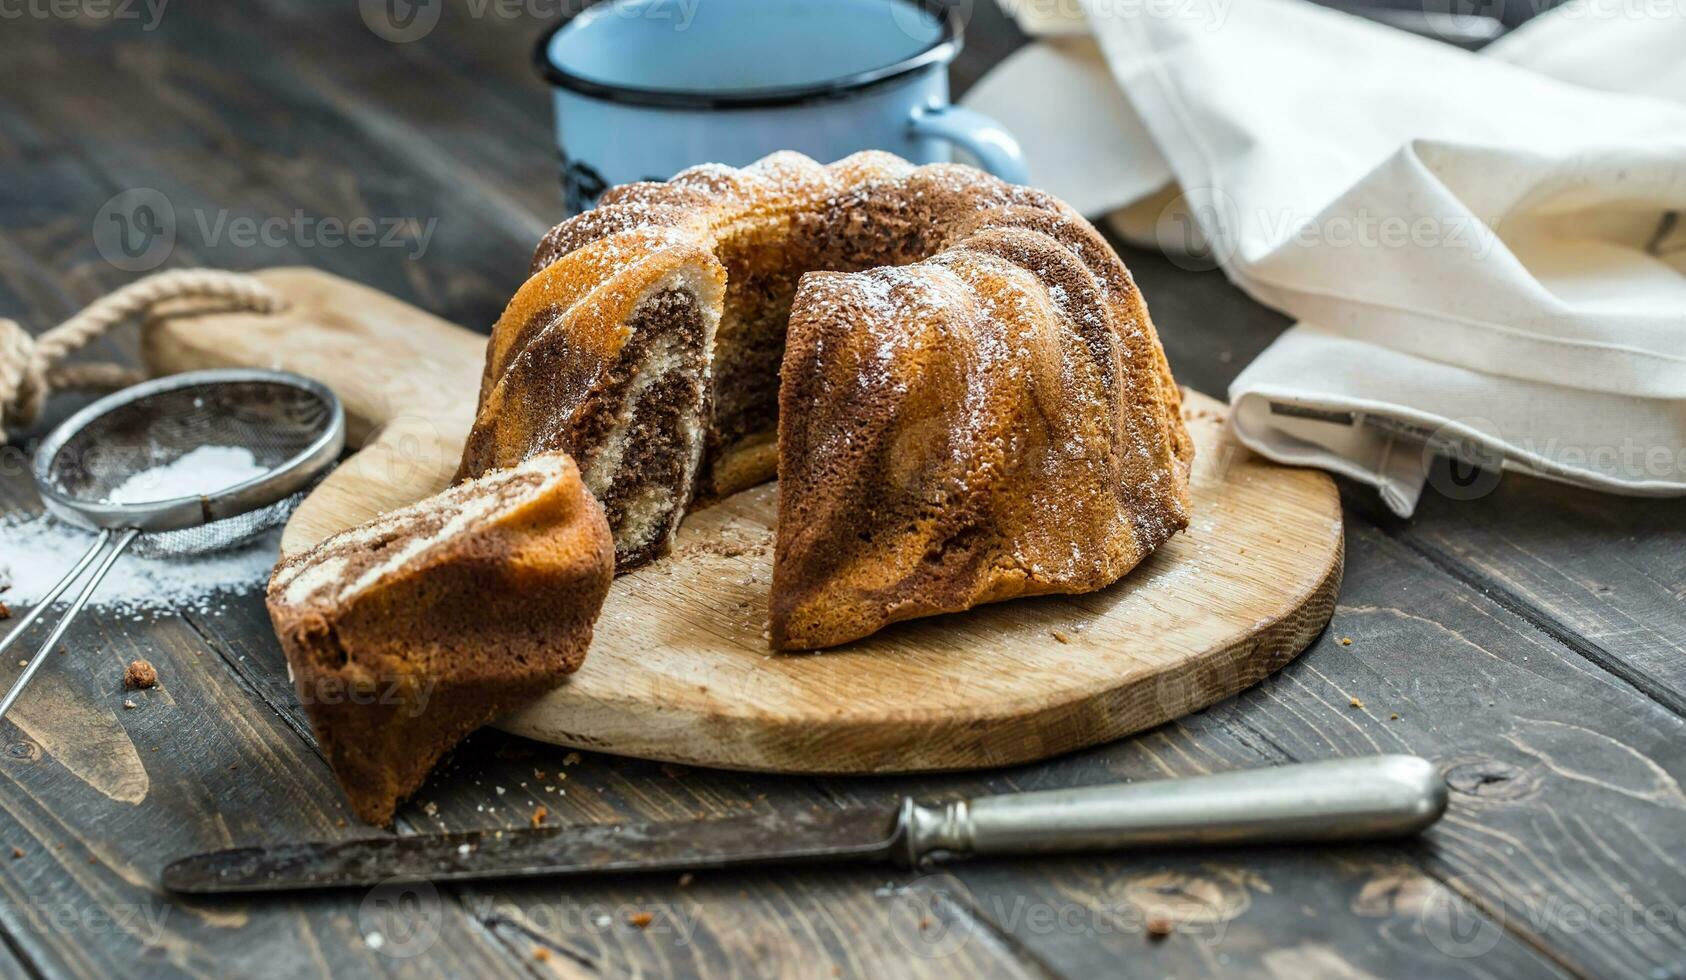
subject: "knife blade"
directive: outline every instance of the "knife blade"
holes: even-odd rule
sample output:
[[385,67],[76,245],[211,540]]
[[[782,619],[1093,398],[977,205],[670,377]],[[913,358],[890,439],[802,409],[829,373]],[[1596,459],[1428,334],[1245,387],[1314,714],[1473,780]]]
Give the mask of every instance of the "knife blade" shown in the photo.
[[163,886],[182,893],[252,892],[324,887],[366,887],[396,880],[440,880],[714,869],[775,864],[888,861],[903,865],[977,854],[1018,854],[1141,847],[1378,839],[1418,833],[1439,819],[1448,804],[1447,788],[1436,766],[1418,757],[1385,754],[1179,779],[1007,794],[926,806],[904,798],[897,807],[757,814],[690,822],[604,825],[403,836],[215,851],[179,860],[164,869]]
[[338,842],[306,843],[212,851],[174,862],[164,869],[163,884],[169,890],[186,893],[265,891],[323,887],[371,886],[394,880],[466,880],[495,877],[717,869],[750,864],[888,860],[895,845],[897,812],[864,808],[822,812],[768,813],[698,821],[545,828],[369,838]]

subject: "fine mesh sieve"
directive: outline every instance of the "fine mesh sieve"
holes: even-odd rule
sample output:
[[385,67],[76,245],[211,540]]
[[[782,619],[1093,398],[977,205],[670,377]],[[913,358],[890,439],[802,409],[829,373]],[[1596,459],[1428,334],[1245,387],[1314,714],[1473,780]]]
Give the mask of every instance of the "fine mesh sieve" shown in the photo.
[[[175,375],[134,386],[95,402],[66,421],[40,445],[32,471],[45,508],[58,519],[97,532],[92,548],[0,643],[2,654],[91,566],[99,563],[94,573],[0,703],[2,718],[121,554],[132,545],[140,554],[180,558],[231,547],[283,522],[317,479],[336,461],[344,445],[344,412],[337,398],[324,385],[284,372],[232,369]],[[206,445],[249,449],[263,474],[230,486],[208,486],[194,495],[118,504],[107,498],[133,476],[169,464]]]

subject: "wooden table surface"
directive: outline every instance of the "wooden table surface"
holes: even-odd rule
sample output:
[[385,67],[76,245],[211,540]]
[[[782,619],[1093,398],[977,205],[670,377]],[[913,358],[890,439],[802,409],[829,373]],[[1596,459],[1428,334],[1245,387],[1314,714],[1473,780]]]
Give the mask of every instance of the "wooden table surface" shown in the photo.
[[[1346,582],[1330,630],[1276,678],[1242,696],[1140,736],[1038,765],[936,778],[787,778],[694,770],[556,749],[489,732],[473,738],[400,815],[397,833],[525,825],[541,803],[555,822],[613,822],[885,803],[902,792],[934,797],[1167,777],[1373,752],[1418,752],[1442,765],[1454,792],[1449,816],[1420,841],[1382,846],[1223,850],[968,863],[934,875],[863,869],[435,887],[229,901],[173,901],[155,883],[167,860],[208,847],[375,834],[351,817],[308,731],[255,590],[216,614],[87,615],[0,734],[0,972],[10,975],[461,975],[1070,976],[1686,976],[1686,502],[1620,499],[1511,476],[1477,500],[1452,500],[1431,489],[1414,520],[1392,519],[1366,487],[1342,486],[1349,519]],[[0,309],[39,330],[135,276],[104,261],[91,235],[99,209],[118,192],[145,186],[166,195],[178,219],[170,266],[315,265],[368,283],[459,323],[484,328],[522,278],[531,246],[560,210],[546,98],[528,66],[528,48],[558,4],[451,3],[439,27],[417,42],[394,45],[367,30],[355,2],[268,1],[193,6],[14,4],[0,28]],[[1149,252],[1122,249],[1151,303],[1179,380],[1214,396],[1286,324],[1210,272],[1188,272]],[[428,247],[326,247],[300,233],[246,246],[219,231],[218,216],[432,221]],[[1022,41],[986,0],[975,2],[969,50],[955,72],[962,87]],[[37,508],[21,463],[33,440],[80,402],[65,396],[44,425],[3,449],[0,503],[8,513]],[[164,681],[122,711],[121,666],[144,655]],[[1154,915],[1174,921],[1175,934],[1155,940],[1143,926]],[[129,338],[93,352],[126,354]]]

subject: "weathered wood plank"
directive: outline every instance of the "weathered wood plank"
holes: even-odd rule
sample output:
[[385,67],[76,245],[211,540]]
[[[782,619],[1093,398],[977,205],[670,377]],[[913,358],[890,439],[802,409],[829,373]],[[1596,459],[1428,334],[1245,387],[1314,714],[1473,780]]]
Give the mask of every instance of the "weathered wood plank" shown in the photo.
[[[1265,976],[1298,957],[1350,972],[1506,975],[1544,970],[1532,949],[1580,975],[1672,975],[1686,965],[1679,896],[1686,895],[1686,871],[1660,843],[1686,836],[1686,798],[1680,793],[1682,721],[1376,530],[1360,527],[1349,533],[1349,573],[1335,621],[1318,645],[1257,689],[1153,733],[1045,765],[995,774],[902,780],[827,784],[844,798],[869,800],[904,791],[969,793],[1174,775],[1276,762],[1406,750],[1440,761],[1455,791],[1452,813],[1417,846],[1326,849],[1319,853],[1256,850],[1088,859],[1037,866],[1020,863],[954,869],[953,875],[988,908],[1122,909],[1139,918],[1143,904],[1116,901],[1135,882],[1164,880],[1199,926],[1211,928],[1210,904],[1239,909],[1209,952],[1225,955],[1224,966]],[[1016,940],[1068,973],[1140,950],[1138,934],[1080,937],[1021,925]],[[1385,920],[1360,932],[1333,920],[1340,906]],[[1283,911],[1302,905],[1317,911],[1303,923]],[[1149,947],[1156,964],[1168,947]]]
[[[116,28],[87,31],[31,24],[8,36],[7,60],[19,72],[59,81],[9,92],[12,111],[37,129],[53,131],[57,120],[78,120],[59,134],[59,151],[43,159],[6,165],[35,206],[0,214],[7,237],[26,243],[35,255],[48,254],[57,280],[80,284],[68,310],[134,276],[105,263],[91,234],[101,207],[121,190],[152,187],[168,202],[175,238],[170,264],[246,269],[285,264],[323,265],[468,323],[488,322],[523,274],[532,245],[499,222],[499,216],[468,195],[421,193],[414,146],[389,146],[375,133],[343,122],[341,109],[300,84],[300,69],[272,57],[246,57],[250,26],[221,25],[211,16],[167,17],[156,32],[141,35]],[[344,227],[361,218],[376,223],[359,245],[325,235],[330,220]],[[82,65],[102,65],[99,84],[78,84]],[[452,255],[451,262],[418,264],[429,253]],[[239,86],[216,83],[232,73],[243,80]]]
[[1295,758],[1410,750],[1440,761],[1454,789],[1455,807],[1446,821],[1429,833],[1422,863],[1438,878],[1577,972],[1599,975],[1667,974],[1686,966],[1686,930],[1677,911],[1686,887],[1686,868],[1659,855],[1656,843],[1686,835],[1686,798],[1680,793],[1682,721],[1505,610],[1374,531],[1357,529],[1348,542],[1371,556],[1349,573],[1342,604],[1322,646],[1269,683],[1235,701],[1226,721]]
[[[908,951],[884,916],[884,897],[873,894],[890,870],[842,872],[791,872],[752,876],[704,876],[687,888],[674,877],[480,884],[448,889],[475,918],[488,924],[515,951],[545,949],[546,962],[611,974],[733,976],[752,958],[767,975],[830,977],[834,966],[852,976],[903,972]],[[581,753],[488,731],[459,747],[399,815],[403,832],[530,827],[541,807],[547,824],[594,823],[715,817],[763,809],[830,808],[837,804],[807,780],[688,768]],[[268,624],[259,599],[252,597],[231,603],[226,615],[199,624],[224,647],[243,678],[270,697],[293,726],[309,726],[285,679],[280,651],[258,622]],[[1035,976],[1040,970],[986,938],[956,963],[982,976]]]
[[[381,928],[380,896],[328,894],[277,901],[178,901],[157,888],[158,873],[169,860],[198,850],[268,841],[363,834],[319,760],[229,674],[195,631],[175,616],[118,623],[94,614],[79,624],[62,655],[46,666],[4,724],[5,749],[0,758],[0,841],[19,850],[0,882],[6,908],[27,911],[20,917],[0,916],[8,940],[37,969],[51,975],[106,976],[130,973],[256,975],[272,972],[327,976],[346,971],[454,976],[468,972],[519,976],[497,946],[476,941],[477,925],[458,909],[435,907],[440,942],[399,960],[364,939]],[[142,656],[156,664],[163,684],[153,691],[124,693],[121,682],[124,664]],[[0,683],[10,683],[15,667],[0,671]]]
[[1474,587],[1486,591],[1599,666],[1623,678],[1677,714],[1686,714],[1686,501],[1626,499],[1509,474],[1489,494],[1476,501],[1452,500],[1430,489],[1415,520],[1394,529],[1399,538]]
[[[687,888],[668,878],[470,885],[458,890],[464,905],[506,935],[530,937],[566,961],[591,967],[705,975],[724,973],[750,931],[765,962],[799,974],[806,964],[835,965],[852,975],[912,966],[1004,972],[1045,970],[1075,976],[1124,958],[1133,977],[1228,967],[1247,975],[1268,975],[1295,963],[1374,974],[1547,975],[1552,967],[1516,938],[1501,934],[1477,963],[1450,956],[1423,939],[1428,932],[1485,921],[1465,900],[1425,873],[1417,851],[1352,847],[1328,852],[1267,850],[981,863],[926,876],[888,869],[700,876]],[[1291,757],[1233,723],[1237,709],[1224,706],[1142,737],[1042,765],[988,773],[819,782],[664,765],[563,750],[487,731],[460,749],[402,814],[408,827],[429,830],[527,826],[540,805],[552,824],[716,817],[748,809],[890,804],[895,795],[995,792],[1207,772],[1286,761]],[[287,689],[273,643],[256,630],[263,613],[256,601],[236,603],[213,624],[249,681],[267,692]],[[1152,914],[1173,917],[1180,932],[1167,944],[1150,941],[1144,925]],[[655,917],[644,930],[630,922],[641,911]],[[1327,640],[1323,656],[1351,656]],[[298,711],[285,699],[278,710]]]

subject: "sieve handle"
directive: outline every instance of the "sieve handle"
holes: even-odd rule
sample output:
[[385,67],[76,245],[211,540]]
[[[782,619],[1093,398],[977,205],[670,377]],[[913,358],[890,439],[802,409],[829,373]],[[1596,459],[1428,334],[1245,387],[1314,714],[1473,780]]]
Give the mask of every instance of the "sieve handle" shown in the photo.
[[[64,615],[54,627],[47,639],[29,660],[0,703],[0,719],[5,716],[53,649],[59,644],[68,629],[117,560],[141,532],[130,528],[117,536],[115,545],[101,559],[91,579],[77,595]],[[0,644],[0,654],[25,632],[70,584],[74,582],[111,542],[113,534],[112,530],[102,530],[93,545],[72,569]]]
[[[66,589],[77,580],[108,543],[112,535],[111,530],[102,530],[96,538],[95,542],[69,572],[64,575],[46,595],[38,601],[32,610],[17,623],[0,643],[0,655],[16,643],[51,606]],[[11,698],[4,702],[9,705]]]

